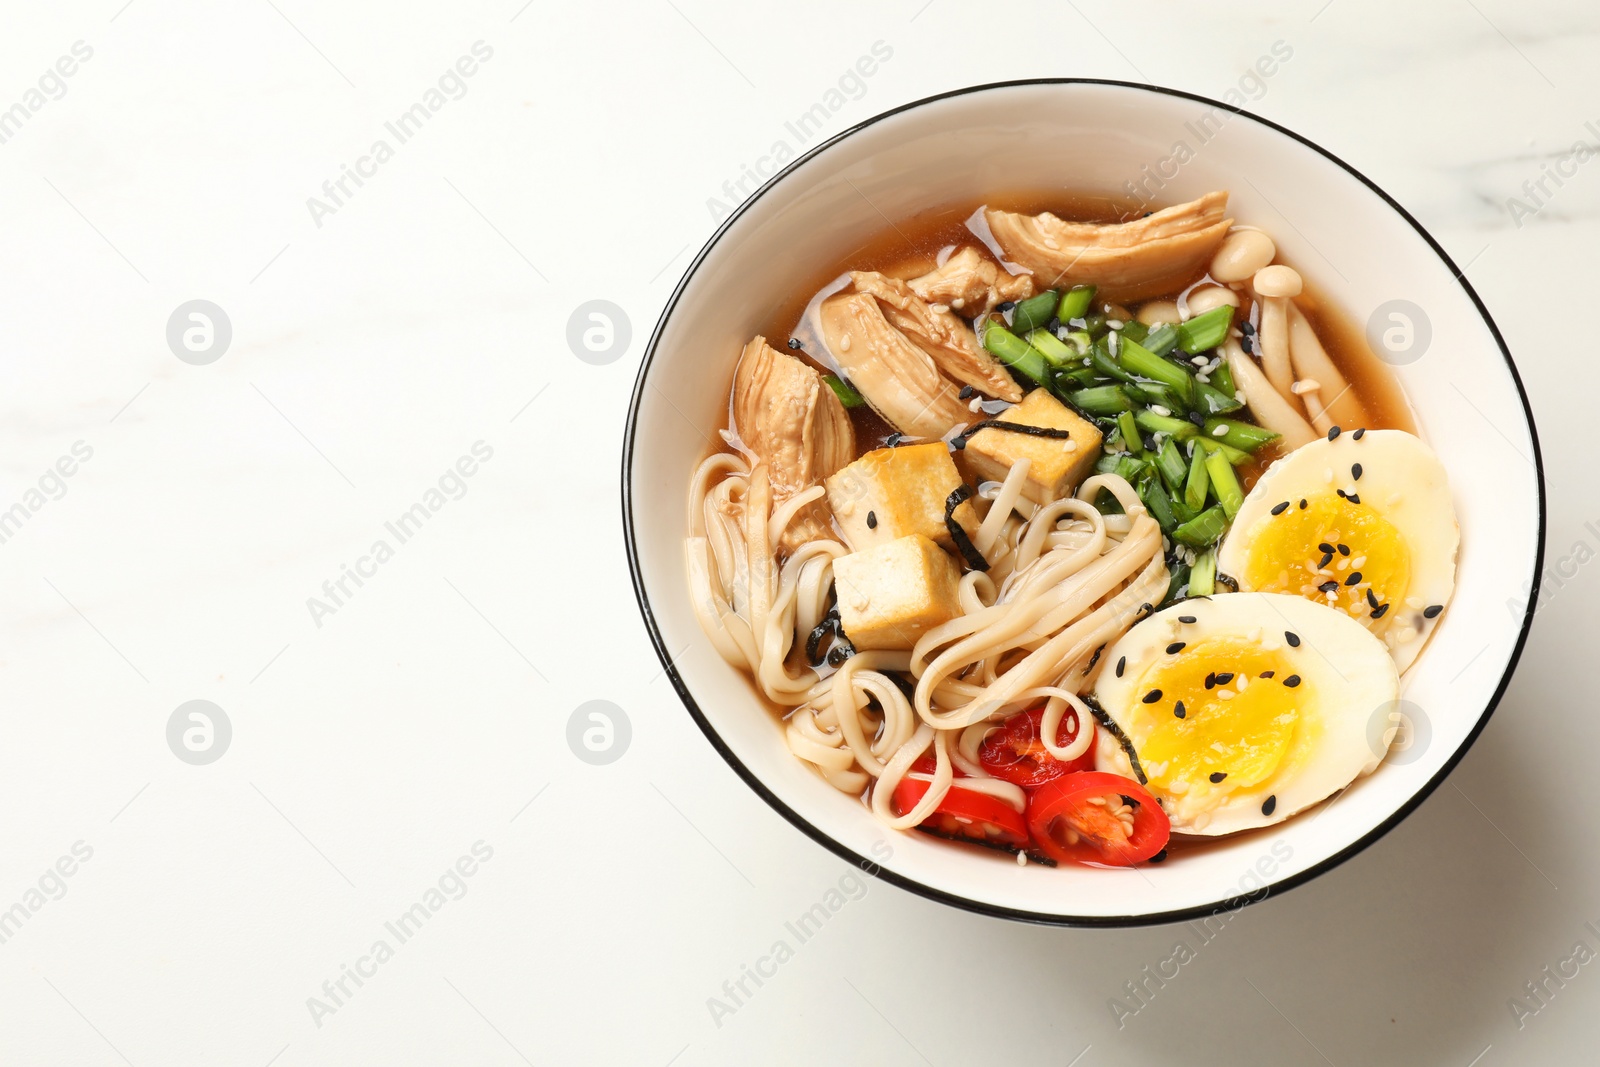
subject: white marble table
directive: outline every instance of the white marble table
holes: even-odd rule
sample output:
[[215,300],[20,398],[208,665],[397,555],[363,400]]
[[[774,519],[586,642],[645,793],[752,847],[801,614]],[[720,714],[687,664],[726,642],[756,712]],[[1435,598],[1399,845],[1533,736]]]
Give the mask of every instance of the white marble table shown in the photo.
[[[1600,971],[1600,813],[1592,803],[1596,399],[1599,383],[1588,315],[1600,167],[1566,160],[1575,141],[1600,144],[1600,14],[1569,1],[1421,5],[1340,0],[1187,9],[1109,4],[1019,5],[994,30],[953,0],[810,5],[807,14],[716,0],[569,5],[314,4],[278,0],[12,5],[0,38],[0,1063],[75,1064],[617,1063],[1537,1064],[1591,1058]],[[945,89],[997,79],[1066,74],[1150,80],[1217,97],[1242,87],[1250,108],[1317,140],[1377,181],[1414,212],[1466,268],[1516,353],[1541,425],[1550,489],[1550,563],[1555,573],[1516,680],[1488,729],[1448,783],[1376,847],[1310,885],[1235,915],[1214,929],[1035,930],[949,910],[880,883],[865,887],[733,1011],[710,1004],[850,871],[759,803],[736,779],[678,706],[645,639],[621,553],[618,487],[620,431],[649,327],[718,214],[753,188],[751,174],[882,109]],[[624,310],[632,340],[602,366],[575,356],[567,327],[580,304],[606,299]],[[593,766],[573,756],[567,726],[593,700],[625,711],[632,733],[619,760]],[[210,763],[186,762],[184,710],[169,748],[168,723],[190,701],[221,708],[231,729],[224,751]],[[166,340],[180,304],[205,299],[231,324],[231,342],[192,336],[185,362]],[[1293,51],[1269,80],[1241,83],[1244,72],[1277,41]],[[1193,957],[1160,984],[1145,980],[1184,942]],[[1152,991],[1130,1016],[1109,1003],[1139,981]],[[880,51],[873,75],[840,83],[859,57]],[[198,754],[224,749],[220,732],[188,738]],[[821,103],[827,118],[801,131],[793,122]]]

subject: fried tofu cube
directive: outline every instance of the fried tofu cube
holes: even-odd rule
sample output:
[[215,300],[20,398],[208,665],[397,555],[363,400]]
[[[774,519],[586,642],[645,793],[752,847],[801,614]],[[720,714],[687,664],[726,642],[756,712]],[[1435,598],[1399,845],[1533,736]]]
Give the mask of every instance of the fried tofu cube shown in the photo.
[[928,537],[913,534],[835,559],[833,568],[840,618],[846,635],[856,649],[908,650],[929,630],[956,617],[961,611],[958,596],[959,572],[955,560]]
[[[962,479],[944,443],[934,442],[873,450],[826,479],[828,503],[852,550],[860,551],[916,533],[949,548],[954,544],[945,519],[947,499],[962,485]],[[980,521],[971,503],[964,500],[951,514],[970,538],[975,535]]]
[[970,438],[964,451],[973,473],[986,479],[1003,482],[1015,462],[1026,457],[1031,461],[1022,492],[1029,501],[1042,505],[1069,494],[1089,475],[1099,455],[1103,436],[1099,430],[1041,388],[1030,392],[1021,403],[1006,410],[995,420],[1070,432],[1070,438],[1045,437],[993,428],[982,429]]

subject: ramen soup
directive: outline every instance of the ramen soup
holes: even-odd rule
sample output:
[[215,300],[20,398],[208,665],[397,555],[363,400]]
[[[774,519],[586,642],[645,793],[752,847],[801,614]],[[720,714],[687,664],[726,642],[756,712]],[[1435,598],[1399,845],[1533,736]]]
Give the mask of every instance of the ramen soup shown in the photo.
[[1459,532],[1443,466],[1416,434],[1398,386],[1339,315],[1280,257],[1270,233],[1230,216],[1224,191],[1153,212],[1086,197],[1029,198],[932,212],[871,235],[826,277],[774,298],[769,333],[745,344],[731,383],[724,447],[704,460],[692,477],[687,555],[694,609],[715,647],[774,708],[791,752],[844,794],[863,798],[882,823],[1013,853],[1023,862],[1126,866],[1164,860],[1174,836],[1215,837],[1288,820],[1379,767],[1393,738],[1400,677],[1422,650],[1452,595]]

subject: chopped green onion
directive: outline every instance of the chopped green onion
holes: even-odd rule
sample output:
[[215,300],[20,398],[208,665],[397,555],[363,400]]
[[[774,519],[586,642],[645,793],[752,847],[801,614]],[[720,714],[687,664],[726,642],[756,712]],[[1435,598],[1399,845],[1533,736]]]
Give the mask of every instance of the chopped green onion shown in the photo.
[[1219,364],[1216,369],[1210,372],[1208,376],[1212,387],[1229,396],[1236,396],[1237,388],[1228,363],[1224,358]]
[[1108,344],[1103,338],[1092,343],[1089,352],[1092,366],[1104,377],[1131,384],[1137,381],[1134,375],[1125,370],[1110,353]]
[[1219,452],[1226,456],[1231,465],[1238,466],[1252,459],[1248,452],[1226,444],[1219,440],[1202,434],[1194,440],[1209,453]]
[[1207,461],[1208,454],[1203,448],[1195,447],[1192,452],[1184,493],[1185,502],[1192,508],[1199,509],[1204,506],[1210,486]]
[[1182,498],[1181,492],[1172,498],[1172,508],[1176,521],[1181,525],[1194,519],[1199,513],[1199,509],[1190,508]]
[[1093,313],[1083,317],[1084,329],[1093,336],[1099,336],[1107,331],[1106,323],[1107,317],[1102,313]]
[[1177,327],[1179,346],[1186,352],[1192,355],[1214,348],[1224,340],[1231,322],[1234,309],[1231,305],[1224,304],[1186,321]]
[[1210,474],[1213,494],[1224,510],[1226,517],[1231,520],[1237,513],[1244,500],[1244,493],[1231,464],[1225,455],[1219,452],[1207,453],[1202,449],[1196,449],[1196,455],[1205,455],[1204,469]]
[[1165,356],[1176,346],[1178,339],[1177,328],[1171,324],[1161,324],[1148,332],[1141,342],[1147,349],[1159,356]]
[[1157,467],[1169,488],[1175,492],[1182,488],[1185,482],[1187,467],[1173,437],[1166,437],[1157,453],[1156,460]]
[[1204,430],[1207,437],[1248,452],[1253,452],[1279,437],[1277,433],[1252,424],[1229,419],[1211,418],[1206,420]]
[[1147,409],[1141,409],[1134,414],[1137,426],[1151,433],[1165,433],[1180,440],[1186,440],[1197,435],[1200,429],[1188,420],[1159,415]]
[[1176,540],[1192,547],[1201,548],[1209,547],[1219,539],[1227,525],[1227,519],[1224,509],[1219,505],[1214,505],[1177,527],[1171,536]]
[[1025,341],[998,323],[989,323],[983,331],[983,344],[985,349],[1002,361],[1035,383],[1045,384],[1047,380],[1047,362],[1043,356]]
[[1188,596],[1210,596],[1215,592],[1216,564],[1216,556],[1214,551],[1206,551],[1198,556],[1189,571]]
[[1241,409],[1244,405],[1236,399],[1232,392],[1224,392],[1213,385],[1196,381],[1195,388],[1196,409],[1208,416],[1226,414]]
[[865,402],[861,394],[851,386],[836,375],[826,374],[823,379],[839,400],[843,407],[847,409],[854,409],[863,406]]
[[1070,393],[1067,398],[1070,403],[1091,416],[1109,417],[1133,409],[1133,403],[1121,387],[1108,385],[1082,389]]
[[1136,342],[1144,342],[1149,332],[1149,328],[1144,324],[1136,320],[1127,320],[1118,332],[1125,340],[1130,339]]
[[1045,326],[1054,316],[1058,298],[1057,291],[1048,290],[1035,296],[1017,303],[1013,312],[1012,329],[1020,335]]
[[1130,396],[1137,400],[1141,400],[1147,405],[1158,405],[1172,412],[1180,412],[1186,409],[1185,405],[1174,391],[1166,385],[1146,380],[1141,380],[1126,387]]
[[1173,601],[1178,597],[1180,591],[1184,589],[1186,582],[1192,584],[1189,567],[1181,563],[1174,563],[1170,570],[1169,584],[1163,604]]
[[1063,324],[1071,320],[1084,318],[1088,312],[1096,291],[1095,285],[1074,287],[1061,295],[1056,316]]
[[1117,416],[1117,424],[1123,440],[1130,451],[1136,454],[1143,454],[1145,450],[1142,437],[1137,428],[1131,411],[1122,411]]
[[1124,369],[1134,374],[1167,385],[1183,402],[1183,406],[1188,407],[1192,401],[1195,382],[1187,372],[1172,362],[1157,355],[1131,339],[1123,338],[1117,358]]
[[1069,332],[1062,340],[1075,346],[1078,350],[1080,356],[1085,356],[1089,354],[1093,340],[1086,331],[1079,330]]
[[1064,343],[1046,329],[1036,329],[1026,335],[1026,342],[1040,352],[1054,367],[1063,368],[1075,365],[1080,367],[1083,354],[1075,348]]
[[1060,371],[1055,371],[1052,376],[1052,388],[1061,396],[1076,389],[1094,384],[1096,377],[1094,369],[1079,366],[1070,370]]
[[1171,530],[1178,524],[1172,510],[1172,502],[1158,478],[1151,478],[1139,493],[1147,508],[1163,530]]

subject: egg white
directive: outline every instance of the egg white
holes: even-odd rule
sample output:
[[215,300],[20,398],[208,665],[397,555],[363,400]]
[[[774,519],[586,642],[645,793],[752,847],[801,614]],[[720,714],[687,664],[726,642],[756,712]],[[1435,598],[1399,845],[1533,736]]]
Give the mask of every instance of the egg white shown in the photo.
[[[1380,640],[1344,613],[1301,597],[1272,593],[1227,593],[1175,603],[1134,626],[1105,653],[1105,665],[1096,682],[1095,699],[1140,760],[1149,788],[1169,816],[1174,832],[1213,836],[1276,823],[1323,800],[1377,767],[1386,753],[1393,731],[1372,730],[1373,721],[1385,723],[1398,698],[1398,673],[1394,662]],[[1274,663],[1274,677],[1250,679],[1248,687],[1273,686],[1257,705],[1298,712],[1284,755],[1270,775],[1255,783],[1174,779],[1176,758],[1144,766],[1156,732],[1198,728],[1191,724],[1228,725],[1203,713],[1186,728],[1176,728],[1173,695],[1148,703],[1152,681],[1187,654],[1198,671],[1232,672],[1233,664],[1209,661],[1205,650],[1216,642],[1233,642]],[[1125,746],[1111,729],[1097,733],[1097,769],[1137,777]],[[1245,705],[1243,699],[1212,704],[1216,710]],[[1215,734],[1198,733],[1194,751],[1205,752],[1204,738]],[[1294,674],[1301,683],[1292,687],[1283,684]]]
[[[1412,664],[1436,626],[1453,593],[1459,529],[1445,470],[1435,453],[1415,435],[1399,430],[1368,430],[1359,435],[1347,430],[1332,440],[1318,438],[1274,462],[1247,495],[1218,554],[1218,570],[1238,581],[1241,592],[1255,588],[1248,578],[1253,552],[1274,519],[1291,519],[1303,500],[1313,504],[1336,497],[1340,491],[1351,494],[1396,529],[1409,551],[1410,578],[1405,593],[1375,619],[1369,607],[1356,607],[1354,617],[1385,642],[1402,673]],[[1316,542],[1303,546],[1307,558],[1320,556]],[[1332,568],[1327,579],[1341,581],[1346,573]],[[1289,507],[1275,516],[1272,510],[1286,503]],[[1334,568],[1347,561],[1335,557]],[[1359,463],[1360,478],[1353,476]]]

